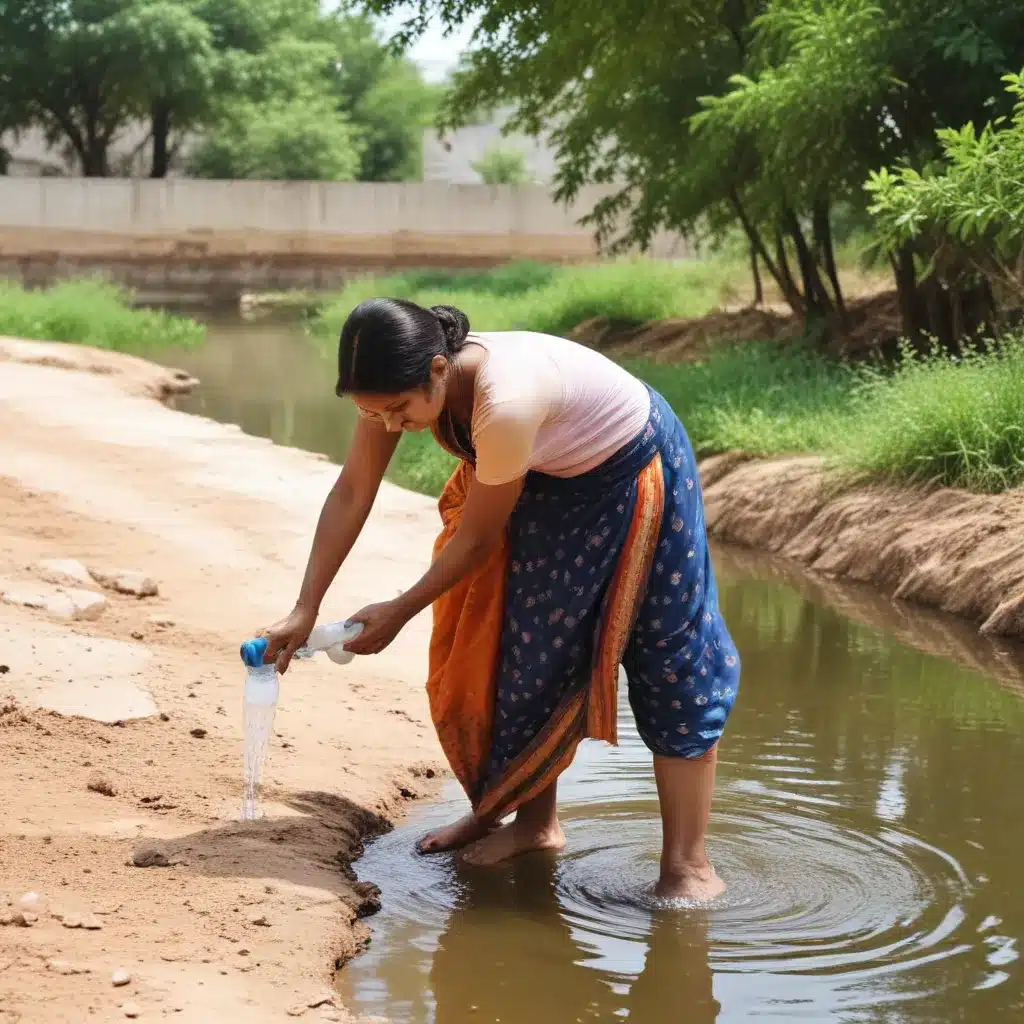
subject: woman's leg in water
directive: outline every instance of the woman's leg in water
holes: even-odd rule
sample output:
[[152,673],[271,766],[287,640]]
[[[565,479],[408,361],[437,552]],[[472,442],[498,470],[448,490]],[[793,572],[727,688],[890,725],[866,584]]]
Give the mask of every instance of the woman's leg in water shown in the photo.
[[565,837],[557,816],[557,782],[553,782],[550,786],[519,808],[512,822],[493,831],[467,848],[462,856],[467,863],[478,866],[490,866],[528,852],[561,849],[565,844]]
[[655,893],[661,897],[707,901],[723,893],[726,886],[716,874],[708,858],[705,841],[715,782],[717,747],[697,758],[668,757],[655,755],[654,762],[663,832],[663,841],[660,874]]

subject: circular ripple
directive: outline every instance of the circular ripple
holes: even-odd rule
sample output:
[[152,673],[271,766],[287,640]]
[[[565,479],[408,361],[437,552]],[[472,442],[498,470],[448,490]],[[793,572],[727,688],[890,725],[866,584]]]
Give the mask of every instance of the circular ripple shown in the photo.
[[[772,811],[731,801],[729,812],[713,816],[711,850],[716,869],[728,885],[727,893],[706,910],[717,970],[824,971],[833,974],[877,964],[912,966],[918,959],[949,955],[962,949],[955,932],[965,917],[959,907],[970,886],[960,867],[945,854],[912,837],[888,828],[873,836],[812,815]],[[647,814],[622,812],[590,819],[576,816],[570,823],[570,846],[559,867],[559,893],[562,909],[573,925],[599,938],[643,937],[649,929],[652,914],[672,907],[653,895],[658,866],[657,823]]]

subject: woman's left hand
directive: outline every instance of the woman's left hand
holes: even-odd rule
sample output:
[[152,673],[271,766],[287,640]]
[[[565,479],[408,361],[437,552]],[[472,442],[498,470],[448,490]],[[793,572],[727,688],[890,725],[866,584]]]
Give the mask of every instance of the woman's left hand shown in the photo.
[[388,601],[367,606],[349,618],[348,622],[361,622],[364,627],[360,633],[345,645],[345,650],[358,655],[366,655],[378,653],[388,647],[408,621],[410,616],[397,601]]

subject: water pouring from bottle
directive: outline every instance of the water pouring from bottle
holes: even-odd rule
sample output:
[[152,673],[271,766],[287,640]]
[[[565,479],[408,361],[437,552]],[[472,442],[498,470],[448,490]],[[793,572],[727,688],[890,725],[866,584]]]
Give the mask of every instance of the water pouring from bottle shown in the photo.
[[[281,681],[274,664],[263,664],[268,642],[264,637],[244,641],[239,652],[247,670],[243,693],[243,794],[241,820],[254,820],[261,816],[258,806],[258,792],[275,716]],[[336,664],[347,664],[355,656],[343,648],[362,631],[362,624],[340,621],[318,625],[311,632],[306,644],[295,652],[294,658],[307,659],[322,651]]]

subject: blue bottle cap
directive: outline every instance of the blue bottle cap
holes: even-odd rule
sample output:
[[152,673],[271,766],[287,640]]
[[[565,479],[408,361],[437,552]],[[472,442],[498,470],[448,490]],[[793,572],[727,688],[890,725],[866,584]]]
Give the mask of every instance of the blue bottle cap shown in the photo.
[[252,668],[261,666],[264,662],[264,656],[268,646],[268,642],[266,638],[254,638],[246,641],[241,645],[240,652],[241,658],[246,666]]

